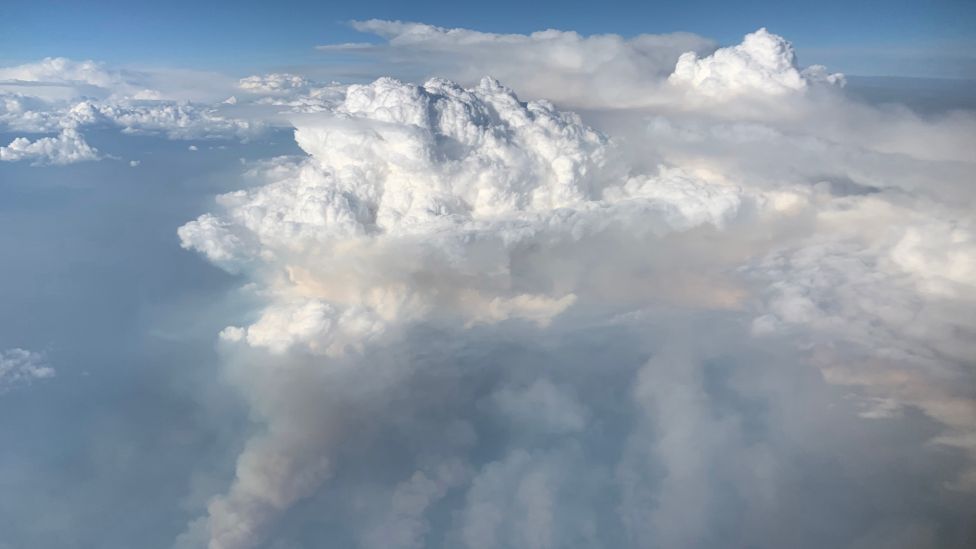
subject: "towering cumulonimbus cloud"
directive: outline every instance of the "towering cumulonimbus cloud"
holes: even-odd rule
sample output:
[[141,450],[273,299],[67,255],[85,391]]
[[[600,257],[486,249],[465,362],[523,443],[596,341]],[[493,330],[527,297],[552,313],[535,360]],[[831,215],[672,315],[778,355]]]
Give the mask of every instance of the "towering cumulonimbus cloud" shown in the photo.
[[[555,111],[549,103],[520,103],[512,92],[489,78],[470,91],[444,80],[430,80],[422,88],[383,78],[367,86],[350,86],[344,101],[328,117],[296,118],[296,142],[311,155],[283,179],[257,189],[223,195],[219,201],[228,213],[217,218],[209,213],[179,229],[183,245],[200,251],[233,271],[269,262],[285,276],[279,289],[292,298],[246,329],[230,329],[224,335],[283,350],[293,342],[314,344],[323,350],[342,347],[348,339],[325,343],[342,332],[342,324],[376,330],[388,321],[453,310],[472,323],[524,316],[543,323],[575,300],[571,288],[560,294],[520,292],[508,265],[510,252],[535,241],[548,242],[578,238],[617,222],[636,231],[658,233],[705,223],[720,225],[734,216],[745,196],[734,186],[711,186],[680,170],[663,168],[655,174],[634,174],[613,157],[615,149],[607,138],[582,124],[577,117]],[[388,262],[387,267],[352,277],[345,270],[356,263]],[[437,273],[430,286],[405,282],[404,277],[422,279]],[[368,315],[359,321],[339,321],[346,314]]]
[[[242,279],[259,308],[220,332],[225,374],[247,400],[256,426],[237,459],[234,479],[178,541],[178,548],[253,549],[276,537],[302,546],[299,524],[328,524],[328,538],[363,547],[510,547],[871,546],[888,539],[930,547],[966,513],[950,502],[972,501],[976,464],[972,306],[976,298],[970,161],[963,155],[969,115],[933,119],[856,104],[843,96],[839,76],[798,68],[790,44],[762,29],[710,55],[686,54],[650,79],[661,109],[599,119],[606,133],[543,100],[524,101],[491,77],[468,88],[438,77],[419,86],[384,77],[369,84],[322,88],[288,75],[249,78],[241,86],[288,107],[303,158],[277,158],[258,167],[262,184],[218,196],[216,210],[178,228],[180,243]],[[359,27],[384,33],[393,49],[442,52],[441,44],[491,48],[554,42],[588,50],[594,43],[558,33],[507,37],[402,23],[368,22]],[[925,493],[949,519],[905,496],[898,482],[861,482],[881,466]],[[578,73],[592,87],[613,85]]]
[[[577,270],[582,259],[574,244],[592,235],[615,230],[653,236],[706,223],[720,226],[734,217],[745,197],[735,186],[712,186],[672,168],[653,174],[632,174],[614,158],[613,143],[575,118],[541,102],[521,103],[511,91],[489,78],[470,91],[436,78],[420,87],[382,78],[367,86],[350,86],[344,101],[329,115],[296,119],[296,140],[310,157],[288,168],[283,179],[255,189],[221,196],[222,216],[206,214],[178,231],[185,247],[199,250],[220,266],[259,275],[271,301],[258,320],[246,327],[228,327],[222,339],[282,354],[295,347],[341,361],[371,345],[387,343],[413,323],[430,318],[472,325],[519,319],[544,327],[577,301],[581,272],[523,273],[514,264],[532,258],[533,247],[563,247]],[[296,418],[270,415],[271,432],[249,444],[239,461],[238,477],[231,491],[211,505],[211,547],[251,547],[272,517],[314,490],[331,473],[329,427],[317,423],[303,433]],[[292,452],[317,458],[313,463],[297,460]]]

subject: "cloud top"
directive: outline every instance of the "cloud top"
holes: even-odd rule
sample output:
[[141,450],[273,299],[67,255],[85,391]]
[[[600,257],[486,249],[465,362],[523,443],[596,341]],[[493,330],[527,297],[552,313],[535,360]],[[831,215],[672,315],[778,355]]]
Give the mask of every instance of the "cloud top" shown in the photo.
[[0,161],[10,162],[27,161],[34,165],[61,165],[98,160],[100,157],[97,150],[90,146],[77,131],[71,128],[66,128],[55,137],[43,137],[32,141],[24,137],[16,138],[7,145],[0,147]]
[[488,74],[516,87],[523,95],[534,98],[546,98],[564,106],[585,107],[602,106],[627,107],[649,103],[661,82],[672,70],[679,55],[686,51],[707,52],[714,48],[712,41],[690,33],[644,34],[629,38],[611,34],[585,36],[575,32],[550,29],[529,34],[507,34],[487,33],[461,28],[450,29],[412,22],[373,20],[352,22],[356,30],[377,35],[386,40],[385,44],[345,44],[321,46],[326,51],[339,49],[347,53],[357,53],[376,60],[382,70],[397,71],[399,65],[414,67],[421,72],[400,75],[407,78],[442,76],[472,86],[484,75]]

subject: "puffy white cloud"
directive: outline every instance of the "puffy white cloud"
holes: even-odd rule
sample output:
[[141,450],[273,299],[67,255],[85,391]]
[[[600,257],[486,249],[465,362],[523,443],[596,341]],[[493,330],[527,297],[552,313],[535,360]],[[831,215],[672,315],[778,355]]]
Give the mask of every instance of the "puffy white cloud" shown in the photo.
[[99,158],[96,152],[86,144],[79,131],[85,127],[100,126],[116,127],[127,133],[156,133],[175,139],[226,138],[246,139],[254,136],[266,126],[262,120],[246,120],[229,117],[219,112],[221,105],[210,105],[163,98],[171,96],[142,86],[166,77],[178,80],[182,77],[177,73],[152,74],[106,68],[104,64],[88,61],[79,62],[64,58],[47,58],[39,62],[0,69],[0,130],[33,133],[60,133],[57,138],[43,137],[32,141],[24,136],[4,148],[4,160],[34,159],[36,164],[62,164]]
[[36,380],[50,378],[55,376],[55,370],[48,365],[43,354],[19,348],[14,348],[0,351],[0,394],[20,385],[29,384]]
[[[331,110],[344,98],[346,86],[335,82],[327,84],[318,83],[303,76],[286,73],[271,73],[260,75],[254,75],[241,79],[238,85],[256,105],[271,106],[289,112],[322,112]],[[233,97],[235,104],[239,99]]]
[[[560,31],[507,35],[371,20],[355,26],[388,39],[386,44],[330,46],[459,78],[465,85],[435,77],[417,86],[387,77],[359,85],[320,84],[302,75],[275,73],[240,80],[236,103],[197,111],[202,124],[230,133],[245,131],[220,113],[269,105],[286,112],[304,156],[265,160],[248,175],[259,183],[219,196],[214,210],[178,228],[180,243],[241,278],[256,310],[231,320],[219,336],[226,377],[247,401],[255,426],[227,490],[213,498],[178,543],[190,548],[241,549],[300,540],[302,516],[336,516],[335,535],[367,547],[500,547],[856,546],[891,537],[885,525],[895,522],[911,539],[938,545],[935,525],[951,529],[974,488],[974,271],[972,150],[976,124],[971,112],[921,116],[902,108],[869,106],[844,96],[840,78],[819,67],[800,68],[788,42],[762,29],[719,51],[695,36],[587,37]],[[150,123],[134,113],[141,103],[116,101],[111,108],[93,103],[72,110],[69,127],[107,121],[135,130],[185,127],[173,137],[194,135],[197,121]],[[574,116],[543,100],[524,101],[484,72],[502,75],[527,93],[597,110]],[[27,113],[30,102],[11,96],[7,112]]]
[[[395,338],[413,323],[429,319],[453,320],[469,326],[522,320],[543,328],[576,303],[580,272],[522,273],[514,265],[531,258],[530,250],[540,247],[567,247],[562,260],[576,263],[589,245],[574,250],[575,243],[620,229],[645,239],[705,224],[720,226],[734,218],[742,203],[752,200],[732,184],[710,184],[680,170],[663,168],[635,175],[615,158],[613,142],[545,102],[521,103],[512,91],[487,78],[471,90],[437,78],[418,86],[383,78],[367,86],[350,86],[343,100],[330,114],[296,117],[296,141],[310,155],[304,160],[275,166],[270,172],[276,180],[255,189],[224,194],[219,200],[224,212],[218,217],[208,213],[178,230],[183,246],[198,250],[225,268],[261,274],[270,303],[253,325],[225,329],[223,340],[283,354],[296,348],[338,359]],[[240,474],[232,489],[211,512],[212,547],[251,547],[274,516],[315,485],[309,484],[278,503],[266,502],[269,485],[257,490]],[[585,416],[577,403],[540,381],[523,393],[502,390],[492,404],[517,417],[537,405],[549,409],[539,428],[556,432],[580,430]],[[297,462],[278,473],[322,480],[325,472],[305,473]],[[247,450],[240,460],[258,467],[269,457]],[[281,448],[273,432],[266,444]],[[560,417],[574,408],[577,418]]]
[[33,141],[27,138],[21,137],[15,139],[6,146],[0,147],[0,161],[28,161],[35,165],[43,165],[50,164],[59,165],[98,160],[100,157],[97,150],[91,147],[76,130],[67,127],[55,137],[47,137],[39,138]]
[[529,97],[544,97],[566,107],[617,109],[643,107],[685,109],[703,106],[689,101],[688,93],[700,101],[726,101],[739,98],[802,92],[811,86],[844,86],[844,75],[829,72],[821,65],[799,68],[792,45],[783,38],[764,29],[746,35],[741,44],[715,50],[713,42],[692,34],[642,35],[629,39],[614,34],[582,36],[574,32],[547,30],[526,35],[485,33],[461,28],[449,29],[411,22],[370,20],[352,22],[355,29],[382,37],[388,43],[377,45],[356,43],[319,46],[323,50],[367,55],[391,63],[383,69],[407,71],[406,76],[442,75],[466,83],[472,83],[485,74],[490,74],[514,86]]
[[[607,162],[614,153],[608,139],[546,103],[521,104],[511,91],[488,78],[471,91],[436,78],[419,87],[381,78],[369,86],[351,86],[345,99],[329,117],[297,119],[296,140],[311,157],[287,171],[282,179],[260,188],[223,195],[219,201],[228,212],[221,218],[207,214],[179,229],[183,247],[196,249],[230,270],[267,261],[288,261],[287,275],[300,293],[352,305],[366,304],[366,310],[350,309],[358,326],[370,326],[369,331],[402,315],[426,314],[433,291],[440,310],[451,304],[470,322],[492,322],[515,317],[544,323],[576,301],[570,290],[558,295],[540,295],[506,290],[505,262],[510,251],[535,240],[578,238],[622,219],[641,231],[663,232],[708,223],[722,226],[747,198],[735,186],[707,184],[674,168],[628,178],[626,168]],[[441,269],[437,286],[426,289],[400,281],[404,273],[374,273],[375,279],[350,280],[341,268],[331,275],[317,263],[318,249],[345,256],[349,262],[387,261],[394,270]],[[306,313],[286,312],[270,316],[247,330],[248,342],[270,341],[263,333],[292,333],[289,318],[311,319]],[[294,343],[329,329],[336,314],[316,305],[315,322],[301,321],[303,338],[271,338]],[[391,254],[387,247],[416,248],[430,264],[419,264],[409,253]],[[485,289],[471,285],[483,277]]]
[[82,120],[96,122],[101,121],[118,126],[126,133],[161,133],[173,139],[226,138],[246,138],[255,134],[262,126],[260,122],[256,122],[226,117],[209,107],[186,103],[113,104],[103,105],[80,103],[72,108],[68,115]]
[[491,75],[515,87],[524,95],[535,98],[546,98],[565,106],[626,108],[654,102],[662,81],[673,69],[678,56],[687,51],[706,52],[714,48],[712,41],[690,33],[656,35],[644,34],[629,38],[611,34],[584,36],[572,31],[546,30],[525,35],[488,33],[460,28],[449,29],[420,23],[375,20],[352,22],[356,30],[377,35],[388,41],[384,45],[344,44],[320,46],[322,50],[361,54],[375,57],[383,64],[383,70],[393,71],[414,69],[416,73],[400,74],[405,77],[443,76],[467,84],[474,84],[485,74]]
[[262,122],[225,117],[211,107],[188,103],[158,102],[132,102],[128,101],[106,102],[84,101],[68,104],[43,104],[27,108],[23,99],[18,97],[9,99],[7,112],[0,112],[0,121],[11,130],[40,133],[57,131],[63,128],[78,129],[87,126],[101,126],[116,127],[127,133],[161,134],[173,139],[216,138],[248,138],[259,132],[264,127]]
[[84,100],[72,103],[51,103],[35,97],[8,94],[0,96],[0,129],[38,133],[58,132],[58,137],[43,137],[32,140],[26,137],[18,138],[0,150],[0,161],[32,160],[35,165],[54,164],[65,164],[101,158],[96,150],[87,144],[79,130],[86,127],[117,127],[124,133],[143,134],[161,134],[172,139],[250,138],[258,134],[266,125],[260,120],[251,121],[223,116],[215,108],[184,102],[142,101],[100,101]]
[[[976,492],[976,319],[976,251],[973,178],[976,118],[970,111],[920,115],[900,106],[873,106],[846,96],[841,77],[817,66],[801,68],[788,41],[762,30],[721,50],[697,35],[587,36],[557,30],[507,35],[376,20],[354,24],[386,42],[325,47],[376,62],[352,67],[358,76],[379,69],[423,77],[419,85],[384,77],[366,84],[325,83],[295,70],[242,78],[119,70],[95,63],[52,60],[8,69],[0,88],[0,127],[23,137],[0,149],[2,159],[48,164],[97,153],[83,142],[85,129],[108,128],[194,140],[193,150],[206,138],[250,138],[267,125],[290,124],[302,154],[249,162],[240,190],[219,195],[212,210],[178,228],[179,243],[233,274],[242,283],[217,341],[226,383],[241,394],[250,423],[220,454],[240,453],[205,482],[194,476],[185,506],[195,515],[176,547],[231,549],[333,545],[375,547],[786,547],[969,546],[966,527]],[[54,374],[39,354],[16,350],[0,352],[0,389]]]
[[683,53],[679,58],[673,72],[668,79],[670,83],[679,86],[686,86],[696,93],[718,99],[757,94],[776,95],[803,91],[812,83],[843,84],[843,76],[839,74],[828,74],[823,66],[814,66],[802,72],[797,66],[795,53],[791,44],[784,39],[763,28],[746,36],[741,44],[720,49],[702,59],[694,52]]

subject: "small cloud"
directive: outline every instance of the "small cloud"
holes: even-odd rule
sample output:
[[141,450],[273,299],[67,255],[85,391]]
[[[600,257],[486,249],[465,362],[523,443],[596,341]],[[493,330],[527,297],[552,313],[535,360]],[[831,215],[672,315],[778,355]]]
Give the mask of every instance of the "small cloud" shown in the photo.
[[315,49],[322,51],[369,51],[383,46],[367,42],[349,42],[347,43],[317,45]]
[[14,348],[0,351],[0,394],[19,385],[29,384],[34,380],[55,377],[55,370],[47,365],[43,354],[19,348]]
[[141,161],[139,160],[132,160],[129,162],[129,166],[132,167],[138,167],[141,163]]
[[16,138],[6,146],[0,148],[0,161],[13,162],[27,160],[34,166],[51,165],[62,165],[80,162],[99,160],[98,151],[89,145],[77,131],[66,127],[57,137],[44,137],[32,141],[25,137]]
[[195,145],[190,145],[188,148],[189,151],[198,151],[198,147]]

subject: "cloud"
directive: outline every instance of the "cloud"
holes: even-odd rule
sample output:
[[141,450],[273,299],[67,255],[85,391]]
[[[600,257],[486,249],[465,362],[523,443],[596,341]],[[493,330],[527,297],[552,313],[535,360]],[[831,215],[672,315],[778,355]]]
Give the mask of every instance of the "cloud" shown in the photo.
[[142,76],[124,71],[109,70],[101,64],[89,61],[77,62],[62,58],[48,58],[36,63],[0,69],[0,131],[38,133],[57,133],[57,137],[18,138],[0,150],[0,161],[30,160],[32,165],[65,164],[100,159],[98,152],[86,143],[81,132],[84,128],[112,127],[131,134],[161,134],[173,139],[248,139],[260,133],[266,126],[262,120],[246,120],[225,116],[219,112],[219,107],[183,101],[162,100],[160,94],[144,90],[134,91],[133,77],[137,81]]
[[49,101],[67,101],[84,99],[107,100],[160,100],[209,102],[225,96],[235,88],[238,80],[219,73],[167,68],[150,68],[130,69],[92,60],[81,61],[63,57],[50,57],[17,66],[0,67],[0,94],[13,93],[36,97]]
[[[756,267],[757,275],[768,282],[762,316],[753,321],[753,331],[760,335],[790,330],[815,350],[815,361],[830,382],[860,388],[874,399],[864,403],[866,417],[887,417],[905,407],[916,407],[941,423],[945,430],[935,441],[964,449],[976,464],[976,442],[972,425],[976,424],[976,405],[969,390],[973,376],[967,366],[976,352],[973,342],[976,326],[966,315],[976,300],[976,286],[971,272],[976,262],[976,244],[973,239],[970,218],[932,206],[920,216],[913,206],[897,205],[871,195],[843,198],[817,212],[818,233],[796,245],[773,251]],[[967,489],[976,489],[976,468],[970,467],[955,483]],[[887,222],[887,231],[873,231],[869,226]]]
[[[266,289],[276,296],[252,325],[225,329],[222,339],[282,355],[297,348],[338,360],[399,337],[395,334],[423,319],[453,319],[465,325],[492,324],[516,319],[543,327],[575,304],[577,287],[572,280],[548,280],[549,273],[520,275],[513,268],[529,250],[542,246],[569,246],[622,222],[622,230],[654,235],[708,223],[720,225],[733,216],[743,199],[734,187],[714,189],[676,170],[629,177],[626,169],[610,161],[614,153],[610,140],[545,102],[521,103],[512,91],[488,78],[471,90],[438,78],[417,86],[381,78],[370,85],[350,86],[343,101],[329,116],[297,117],[296,141],[310,156],[280,174],[282,178],[257,189],[226,194],[219,200],[225,211],[219,218],[208,213],[178,230],[184,247],[198,250],[228,269],[255,273],[269,269]],[[330,474],[329,441],[311,433],[296,432],[292,421],[273,413],[269,420],[316,446],[314,463],[293,462],[256,482],[251,471],[266,470],[272,458],[268,452],[291,454],[274,429],[241,456],[235,486],[210,508],[212,547],[251,547],[277,514],[310,493]],[[536,383],[526,395],[501,392],[494,402],[517,414],[523,400],[539,398],[552,409],[551,430],[579,429],[581,421],[555,417],[574,405],[547,386]],[[301,489],[287,487],[301,477]]]
[[257,93],[268,94],[292,92],[298,90],[304,90],[312,86],[312,82],[304,77],[299,75],[284,73],[271,73],[263,75],[254,75],[240,79],[239,88],[244,91],[251,93]]
[[136,99],[159,99],[159,92],[145,87],[147,76],[136,72],[110,69],[103,64],[91,60],[77,61],[62,57],[48,57],[36,62],[10,67],[0,67],[0,89],[13,90],[48,99],[58,100],[81,96],[96,96],[105,97],[122,95]]
[[677,86],[685,86],[697,93],[711,98],[722,99],[744,95],[777,95],[804,91],[811,83],[844,84],[843,75],[827,73],[823,66],[815,66],[801,72],[796,63],[796,58],[792,45],[784,39],[763,28],[746,36],[741,44],[726,48],[722,48],[701,59],[694,51],[681,54],[668,81]]
[[[239,88],[246,93],[254,104],[275,107],[292,112],[324,112],[332,109],[344,98],[346,85],[335,82],[325,84],[313,81],[303,76],[286,73],[270,73],[261,75],[253,75],[240,80]],[[238,98],[233,97],[235,105]]]
[[99,152],[90,146],[77,131],[70,129],[65,129],[55,137],[46,137],[37,139],[33,141],[23,137],[16,138],[6,146],[0,147],[0,161],[14,162],[19,161],[29,161],[33,165],[62,165],[80,162],[100,160]]
[[81,103],[73,107],[69,114],[79,119],[96,123],[100,121],[120,127],[124,133],[160,133],[172,139],[181,139],[234,138],[243,139],[254,135],[262,129],[262,123],[226,117],[210,107],[187,103],[118,104],[100,105]]
[[[222,380],[239,401],[207,391],[185,430],[212,439],[199,420],[228,434],[212,445],[205,470],[175,470],[168,478],[191,477],[179,508],[188,522],[175,547],[229,549],[334,545],[372,547],[780,547],[971,546],[969,520],[976,496],[976,347],[976,245],[972,181],[976,115],[958,110],[920,114],[902,106],[869,104],[846,94],[842,78],[821,67],[802,67],[788,41],[762,29],[725,48],[694,35],[590,36],[550,30],[520,36],[375,20],[353,24],[385,41],[327,46],[357,76],[379,71],[412,78],[371,77],[354,84],[327,82],[293,67],[286,72],[215,78],[210,100],[172,100],[182,77],[69,62],[0,85],[0,122],[7,131],[56,135],[18,139],[2,152],[30,162],[53,162],[51,152],[95,129],[180,139],[254,139],[240,154],[288,155],[262,159],[196,155],[191,164],[224,162],[217,200],[200,216],[199,185],[166,186],[165,194],[189,192],[178,244],[233,275],[219,312],[188,307],[181,314],[212,319]],[[274,144],[263,128],[293,127],[297,155]],[[10,350],[1,356],[29,356],[9,371],[44,371],[43,356]],[[169,99],[137,99],[129,91],[144,83]],[[161,150],[125,154],[160,167]],[[179,454],[186,432],[160,442]],[[235,401],[231,411],[215,412],[220,397]],[[171,153],[189,161],[186,142]],[[67,89],[61,98],[35,90]],[[242,182],[223,180],[243,169]]]
[[54,377],[56,371],[46,364],[43,354],[19,348],[14,348],[0,351],[0,394],[21,385],[29,384],[37,380]]
[[[874,459],[857,453],[861,437],[875,437],[895,455],[948,448],[965,457],[947,470],[924,457],[907,474],[969,493],[974,465],[971,348],[973,324],[963,313],[971,299],[971,216],[964,207],[969,167],[960,152],[909,136],[909,132],[930,133],[957,147],[969,118],[926,119],[855,103],[832,91],[823,96],[805,93],[815,77],[797,70],[790,45],[761,30],[740,45],[701,59],[685,57],[721,95],[699,94],[659,74],[656,83],[678,107],[644,115],[600,118],[613,137],[544,101],[524,101],[491,77],[468,88],[437,77],[417,86],[388,78],[340,89],[322,111],[293,115],[296,142],[308,156],[271,162],[261,174],[265,184],[219,196],[217,209],[178,229],[181,244],[251,282],[262,307],[250,321],[221,331],[229,375],[251,404],[262,427],[240,455],[236,479],[209,507],[205,526],[192,529],[215,549],[259,547],[298,508],[325,504],[334,492],[383,513],[353,519],[341,529],[366,545],[531,546],[705,546],[725,540],[816,546],[831,537],[821,531],[804,541],[772,526],[771,516],[794,517],[806,504],[786,489],[805,473],[792,469],[796,454],[847,460],[857,469]],[[398,45],[523,43],[526,39],[376,23]],[[836,523],[838,544],[876,537],[876,522],[856,523],[836,512],[836,493],[811,491],[820,512]],[[884,438],[870,422],[907,421],[904,408],[920,411],[936,435],[913,431],[908,447]],[[392,486],[367,481],[370,461],[389,451],[398,454]],[[842,417],[852,423],[816,450],[802,441]],[[570,342],[593,333],[581,357]],[[449,478],[431,476],[443,463],[452,463]],[[907,513],[894,502],[877,516]],[[847,469],[822,475],[843,484]],[[927,185],[934,173],[946,174],[939,186]],[[756,100],[776,107],[757,112]]]
[[247,139],[259,133],[266,127],[262,120],[246,120],[224,116],[214,107],[189,103],[159,102],[131,102],[127,101],[99,102],[84,100],[76,103],[60,104],[43,103],[35,105],[21,97],[13,97],[8,99],[6,112],[0,110],[0,122],[7,130],[40,133],[103,127],[116,128],[128,134],[160,134],[172,139]]
[[[19,138],[4,148],[4,160],[34,159],[34,165],[70,163],[98,158],[97,153],[85,143],[80,130],[89,127],[112,127],[132,134],[161,134],[173,139],[248,139],[260,133],[266,126],[264,119],[246,120],[227,116],[220,112],[221,108],[232,108],[233,104],[212,105],[164,98],[172,96],[142,87],[161,79],[164,88],[179,87],[180,79],[194,79],[200,76],[176,71],[161,71],[154,74],[108,68],[104,64],[91,61],[75,61],[65,58],[46,58],[38,62],[0,69],[0,131],[38,133],[59,133],[58,137],[44,137],[31,141],[27,137]],[[177,93],[176,97],[198,95],[191,89],[185,93]]]
[[385,70],[415,71],[400,76],[416,78],[434,75],[447,77],[465,84],[474,84],[487,73],[515,87],[523,94],[532,98],[545,98],[565,106],[582,107],[631,107],[651,103],[663,80],[672,70],[679,55],[687,51],[708,52],[714,48],[712,41],[690,33],[676,33],[660,35],[643,34],[630,38],[612,34],[584,36],[572,31],[546,30],[526,35],[486,33],[462,28],[449,29],[418,23],[372,19],[351,23],[356,30],[377,35],[386,40],[386,45],[346,44],[319,46],[322,51],[353,53],[377,59]]

